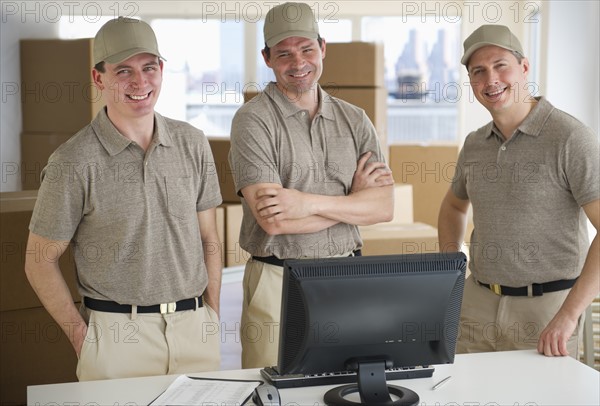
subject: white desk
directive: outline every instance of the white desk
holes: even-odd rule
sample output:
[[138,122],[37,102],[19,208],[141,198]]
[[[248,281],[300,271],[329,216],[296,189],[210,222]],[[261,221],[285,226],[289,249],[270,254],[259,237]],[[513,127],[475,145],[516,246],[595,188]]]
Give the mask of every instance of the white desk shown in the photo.
[[[398,385],[413,389],[420,397],[420,406],[435,405],[469,406],[497,405],[526,406],[557,405],[600,405],[600,373],[570,357],[547,358],[532,351],[503,352],[457,355],[454,364],[437,366],[432,378],[393,381]],[[174,380],[175,376],[152,377],[34,386],[28,387],[28,405],[77,405],[146,405],[159,395]],[[331,386],[310,387],[279,390],[283,405],[288,404],[317,406],[323,404],[323,395]],[[204,373],[194,375],[208,377],[242,379],[260,379],[259,371],[255,369]],[[431,390],[433,385],[449,375],[453,378],[436,391]]]

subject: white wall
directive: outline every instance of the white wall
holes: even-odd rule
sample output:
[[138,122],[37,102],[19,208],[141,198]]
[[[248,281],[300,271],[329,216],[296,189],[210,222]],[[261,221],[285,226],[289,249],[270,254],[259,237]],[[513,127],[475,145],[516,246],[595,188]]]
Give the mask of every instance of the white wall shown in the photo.
[[548,5],[547,16],[549,29],[547,39],[545,69],[545,93],[552,104],[574,116],[599,133],[600,123],[600,35],[599,27],[600,15],[600,1],[575,1],[551,0]]

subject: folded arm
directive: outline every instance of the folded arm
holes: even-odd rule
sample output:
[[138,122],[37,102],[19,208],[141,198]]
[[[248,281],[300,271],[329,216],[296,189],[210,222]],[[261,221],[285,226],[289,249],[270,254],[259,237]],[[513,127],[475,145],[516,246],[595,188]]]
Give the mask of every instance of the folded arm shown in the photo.
[[393,215],[393,180],[391,172],[385,163],[378,162],[366,163],[372,153],[367,153],[360,158],[354,176],[350,194],[346,196],[334,196],[313,194],[285,188],[278,184],[268,183],[255,184],[242,189],[242,193],[259,225],[270,235],[311,233],[320,231],[341,222],[356,225],[366,225],[386,221],[390,221]]

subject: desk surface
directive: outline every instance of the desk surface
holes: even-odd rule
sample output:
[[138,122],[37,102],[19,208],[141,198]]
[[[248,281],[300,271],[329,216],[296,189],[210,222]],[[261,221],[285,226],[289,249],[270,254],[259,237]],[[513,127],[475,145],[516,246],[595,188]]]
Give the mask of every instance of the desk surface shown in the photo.
[[[600,373],[570,357],[545,357],[533,351],[504,352],[456,355],[454,364],[437,366],[433,377],[398,381],[393,382],[413,390],[420,396],[420,406],[433,405],[469,405],[473,406],[492,405],[530,406],[537,405],[600,405]],[[130,405],[146,405],[159,395],[177,376],[162,376],[34,386],[28,387],[28,405],[41,405],[51,404],[55,406],[71,404]],[[282,404],[294,403],[300,405],[323,405],[323,395],[331,386],[310,387],[279,390]],[[194,374],[196,376],[239,379],[260,379],[259,369],[224,371]],[[453,376],[448,382],[437,390],[433,391],[432,386],[448,376]]]

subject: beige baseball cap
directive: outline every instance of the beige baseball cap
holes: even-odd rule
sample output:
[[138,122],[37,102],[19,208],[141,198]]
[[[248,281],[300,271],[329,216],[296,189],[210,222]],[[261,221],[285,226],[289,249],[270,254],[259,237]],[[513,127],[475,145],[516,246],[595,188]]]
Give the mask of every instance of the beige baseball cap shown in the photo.
[[475,30],[464,42],[464,54],[461,60],[461,63],[466,66],[473,53],[484,46],[492,45],[500,47],[511,51],[515,51],[524,56],[524,52],[520,43],[516,36],[511,32],[509,28],[503,25],[497,25],[490,24],[486,25],[483,25]]
[[123,17],[119,17],[105,23],[100,29],[96,35],[94,41],[94,65],[103,61],[113,64],[121,62],[135,55],[142,53],[149,53],[164,59],[158,50],[158,46],[155,34],[151,27],[146,22],[135,19]]
[[267,46],[271,47],[283,40],[294,36],[312,39],[317,39],[319,34],[319,29],[312,10],[307,4],[302,3],[286,2],[270,9],[265,18],[264,31],[264,39]]

